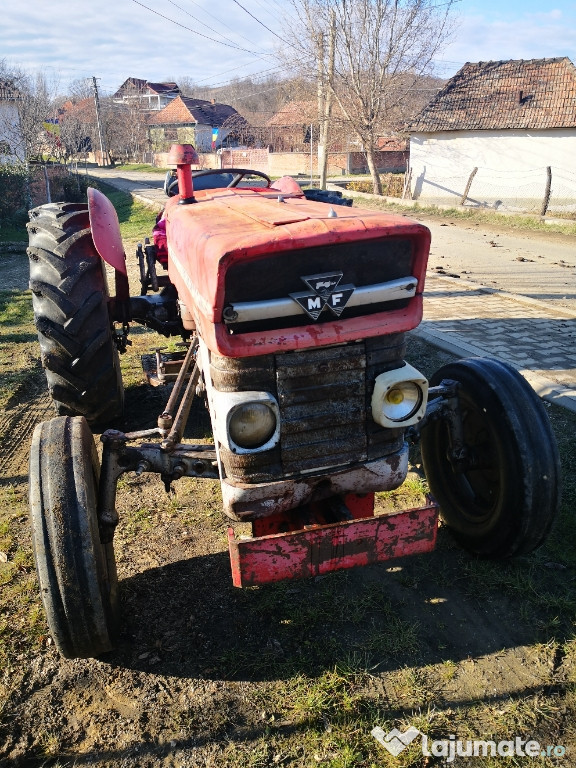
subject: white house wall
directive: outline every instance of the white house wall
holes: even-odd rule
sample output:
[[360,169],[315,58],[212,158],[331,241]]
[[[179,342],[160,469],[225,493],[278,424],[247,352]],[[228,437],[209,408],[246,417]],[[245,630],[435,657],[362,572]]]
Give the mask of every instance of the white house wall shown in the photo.
[[[197,124],[195,128],[195,147],[198,151],[205,152],[210,152],[212,149],[212,126],[201,124]],[[215,145],[219,148],[226,137],[227,137],[231,130],[232,129],[219,127],[218,132],[218,137]]]
[[[12,163],[25,160],[25,153],[20,129],[20,125],[18,113],[16,106],[10,101],[0,101],[0,163]],[[1,151],[5,148],[9,148],[9,153]]]
[[548,165],[552,170],[552,189],[549,210],[576,210],[576,129],[545,131],[454,131],[431,134],[415,133],[410,138],[411,191],[414,199],[442,204],[458,204],[473,168],[478,168],[468,195],[466,205],[487,206],[503,210],[539,210],[546,188]]

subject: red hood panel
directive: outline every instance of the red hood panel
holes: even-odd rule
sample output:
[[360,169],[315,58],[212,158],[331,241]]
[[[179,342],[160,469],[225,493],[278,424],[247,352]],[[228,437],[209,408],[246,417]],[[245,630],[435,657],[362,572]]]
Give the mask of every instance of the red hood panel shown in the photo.
[[[222,322],[224,298],[224,279],[228,265],[233,261],[258,259],[271,252],[280,252],[331,244],[379,239],[388,236],[409,236],[415,241],[413,274],[418,280],[418,294],[422,294],[431,233],[427,228],[402,216],[343,206],[335,206],[336,217],[330,214],[332,206],[295,197],[279,202],[277,193],[226,189],[198,192],[196,204],[178,205],[178,198],[169,199],[166,208],[167,231],[169,246],[169,274],[181,297],[192,313],[199,331],[210,348],[224,355],[254,355],[279,349],[321,345],[392,332],[392,327],[374,328],[373,321],[361,323],[341,318],[335,323],[322,323],[295,329],[293,334],[289,329],[261,334],[261,344],[254,344],[255,338],[242,340],[243,333],[231,337]],[[395,331],[416,327],[421,318],[421,300],[413,302],[413,310],[401,310],[402,318],[390,318]]]

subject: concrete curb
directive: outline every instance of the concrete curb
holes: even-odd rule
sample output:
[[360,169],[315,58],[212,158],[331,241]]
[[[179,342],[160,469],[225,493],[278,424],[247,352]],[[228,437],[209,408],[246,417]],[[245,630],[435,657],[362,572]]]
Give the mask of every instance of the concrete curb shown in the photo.
[[[542,399],[576,413],[576,391],[563,386],[530,370],[514,366],[532,386],[536,392]],[[419,327],[408,333],[445,351],[460,357],[480,357],[487,358],[496,356],[463,341],[460,337],[449,334],[426,330],[424,321]],[[510,363],[508,359],[503,361]]]

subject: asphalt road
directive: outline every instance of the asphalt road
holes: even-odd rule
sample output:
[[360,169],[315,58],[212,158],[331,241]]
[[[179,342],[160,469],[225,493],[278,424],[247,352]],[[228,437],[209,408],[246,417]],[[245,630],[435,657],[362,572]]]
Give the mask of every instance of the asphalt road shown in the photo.
[[432,231],[432,245],[428,268],[430,273],[453,275],[486,286],[549,303],[576,311],[576,238],[551,233],[529,232],[513,232],[504,228],[488,227],[467,223],[422,219]]

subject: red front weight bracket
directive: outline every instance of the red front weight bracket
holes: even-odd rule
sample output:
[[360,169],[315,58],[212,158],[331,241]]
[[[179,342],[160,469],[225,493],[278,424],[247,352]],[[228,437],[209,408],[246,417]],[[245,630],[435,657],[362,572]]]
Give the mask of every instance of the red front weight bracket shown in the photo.
[[234,587],[246,587],[284,580],[313,577],[333,571],[378,563],[401,557],[429,552],[435,548],[438,523],[438,505],[430,500],[426,506],[391,514],[387,514],[322,525],[312,525],[304,529],[256,537],[236,539],[232,528],[228,529],[229,548]]

